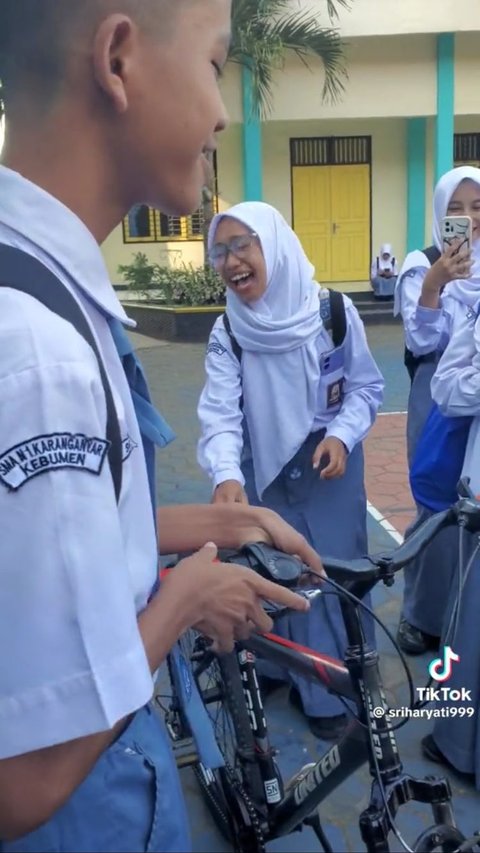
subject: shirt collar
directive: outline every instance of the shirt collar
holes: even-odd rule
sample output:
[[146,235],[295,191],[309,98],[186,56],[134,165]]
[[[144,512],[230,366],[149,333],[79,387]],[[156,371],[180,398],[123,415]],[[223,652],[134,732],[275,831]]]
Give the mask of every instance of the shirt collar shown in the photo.
[[0,223],[24,237],[26,243],[33,244],[54,261],[101,311],[132,327],[137,324],[128,318],[114,290],[98,243],[85,225],[73,212],[57,199],[18,173],[0,165]]

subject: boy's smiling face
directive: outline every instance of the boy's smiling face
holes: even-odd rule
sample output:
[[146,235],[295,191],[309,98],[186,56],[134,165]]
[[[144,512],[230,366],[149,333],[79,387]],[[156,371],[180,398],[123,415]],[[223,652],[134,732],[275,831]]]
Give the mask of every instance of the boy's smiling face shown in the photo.
[[186,0],[174,16],[168,37],[161,33],[161,10],[158,34],[134,30],[121,41],[121,29],[116,36],[116,43],[112,40],[110,54],[122,70],[116,82],[124,89],[121,93],[108,92],[118,114],[112,125],[112,147],[116,147],[127,189],[132,201],[144,201],[174,215],[190,213],[200,205],[202,187],[208,182],[209,168],[206,155],[216,149],[216,134],[226,127],[227,117],[219,88],[219,77],[227,59],[230,35],[231,0]]
[[[186,215],[198,209],[203,186],[208,182],[208,154],[216,148],[216,135],[226,127],[227,116],[219,88],[219,76],[227,60],[231,27],[231,0],[74,0],[21,0],[0,0],[0,70],[6,93],[7,134],[4,163],[50,192],[78,215],[101,243],[135,203],[147,203],[171,215]],[[32,14],[25,16],[27,5]]]

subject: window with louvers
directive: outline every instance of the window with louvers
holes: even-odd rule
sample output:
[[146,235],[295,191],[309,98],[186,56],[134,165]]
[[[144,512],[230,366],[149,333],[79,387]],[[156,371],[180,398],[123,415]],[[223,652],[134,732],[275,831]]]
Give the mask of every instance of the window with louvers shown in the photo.
[[353,137],[318,137],[296,138],[290,140],[291,156],[291,165],[295,167],[302,166],[321,166],[371,164],[371,136],[355,136]]
[[[203,238],[204,218],[203,208],[199,208],[193,215],[185,217],[170,216],[160,212],[146,205],[135,205],[124,219],[123,224],[123,235],[125,243],[144,243],[188,241],[200,240]],[[213,202],[214,212],[218,212],[218,196],[216,158],[214,164],[214,198]]]
[[455,134],[454,141],[454,160],[456,166],[463,165],[471,165],[476,167],[480,167],[480,132],[478,133],[473,133]]

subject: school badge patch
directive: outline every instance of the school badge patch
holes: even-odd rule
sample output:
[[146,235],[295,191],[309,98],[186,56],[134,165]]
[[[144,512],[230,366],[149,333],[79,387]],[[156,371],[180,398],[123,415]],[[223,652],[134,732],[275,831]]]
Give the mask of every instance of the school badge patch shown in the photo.
[[122,442],[122,462],[126,462],[133,452],[139,445],[128,435]]
[[207,351],[207,355],[211,353],[217,355],[222,355],[228,351],[223,345],[215,341],[208,344]]
[[101,471],[110,443],[104,439],[71,433],[55,433],[35,437],[10,448],[0,456],[0,481],[10,491],[16,491],[35,476],[55,470],[68,468],[87,471],[98,476]]

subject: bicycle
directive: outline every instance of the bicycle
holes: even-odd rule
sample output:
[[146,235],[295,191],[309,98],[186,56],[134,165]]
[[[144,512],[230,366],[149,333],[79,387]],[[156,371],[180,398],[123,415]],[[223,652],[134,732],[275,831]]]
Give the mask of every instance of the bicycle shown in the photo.
[[[380,581],[391,587],[396,572],[416,557],[444,527],[455,524],[477,534],[480,530],[480,503],[462,486],[464,496],[451,508],[431,518],[391,554],[348,561],[324,558],[326,573],[342,588],[341,607],[349,644],[344,661],[335,660],[272,634],[251,636],[247,642],[238,643],[233,653],[216,657],[207,640],[191,631],[182,639],[182,655],[189,661],[201,699],[209,713],[225,765],[213,770],[202,764],[175,689],[166,712],[166,723],[171,735],[179,767],[192,766],[210,812],[223,835],[239,853],[263,853],[265,842],[310,825],[325,853],[333,852],[324,832],[318,811],[321,803],[354,772],[367,762],[373,779],[369,805],[359,816],[359,830],[368,853],[389,853],[389,835],[393,831],[406,850],[416,853],[439,850],[445,853],[473,853],[480,850],[480,832],[468,839],[456,826],[450,784],[446,778],[415,779],[404,772],[395,736],[396,727],[390,724],[387,704],[378,665],[378,652],[366,646],[357,603]],[[306,765],[284,784],[270,742],[255,665],[257,655],[292,671],[317,680],[334,693],[355,703],[358,712],[342,737],[317,762]],[[221,560],[245,564],[272,580],[300,590],[305,595],[321,594],[318,588],[303,590],[297,586],[305,568],[295,559],[264,545],[247,545],[239,552],[222,552]],[[395,827],[395,818],[400,807],[411,800],[431,806],[434,823],[409,847]],[[408,671],[413,707],[413,684]]]

